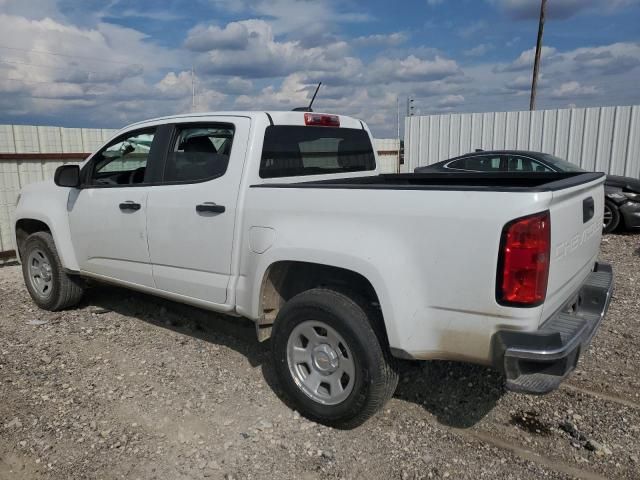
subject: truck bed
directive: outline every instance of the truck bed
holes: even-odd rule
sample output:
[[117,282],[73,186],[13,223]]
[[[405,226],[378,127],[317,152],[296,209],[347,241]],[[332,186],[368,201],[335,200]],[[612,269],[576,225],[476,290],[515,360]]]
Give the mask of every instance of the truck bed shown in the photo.
[[582,173],[578,172],[548,173],[463,173],[435,173],[426,173],[385,174],[369,176],[313,181],[286,183],[266,183],[253,186],[272,188],[318,188],[341,189],[385,189],[408,190],[438,190],[489,191],[493,192],[508,191],[546,192],[559,190],[590,182],[604,176],[604,173]]

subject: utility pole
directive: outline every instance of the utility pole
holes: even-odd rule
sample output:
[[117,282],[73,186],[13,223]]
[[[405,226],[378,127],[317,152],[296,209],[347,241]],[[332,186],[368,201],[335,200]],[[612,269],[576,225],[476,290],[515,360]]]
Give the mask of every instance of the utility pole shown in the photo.
[[400,149],[401,145],[400,134],[400,107],[399,96],[396,97],[397,117],[397,142],[398,140],[397,149],[397,173],[400,173],[401,165],[401,154]]
[[192,112],[196,112],[196,101],[195,80],[195,68],[193,64],[192,67],[191,73],[192,89]]
[[537,89],[540,62],[542,46],[542,42],[544,29],[545,16],[547,0],[541,0],[540,14],[536,48],[533,73],[530,102],[530,109],[531,111],[535,110]]

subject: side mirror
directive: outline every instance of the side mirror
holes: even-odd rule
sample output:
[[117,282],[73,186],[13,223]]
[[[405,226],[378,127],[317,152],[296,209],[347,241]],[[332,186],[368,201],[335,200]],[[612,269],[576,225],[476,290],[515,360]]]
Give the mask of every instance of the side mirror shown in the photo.
[[62,165],[56,169],[54,177],[54,181],[57,186],[63,187],[80,188],[80,169],[79,165]]

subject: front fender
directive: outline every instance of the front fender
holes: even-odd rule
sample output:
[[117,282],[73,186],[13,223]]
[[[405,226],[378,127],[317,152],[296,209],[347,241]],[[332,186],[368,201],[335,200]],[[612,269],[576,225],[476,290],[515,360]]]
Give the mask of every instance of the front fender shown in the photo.
[[79,271],[79,266],[72,243],[67,204],[71,189],[56,186],[51,180],[26,186],[21,192],[20,200],[17,206],[14,229],[20,220],[28,219],[39,221],[47,225],[53,237],[60,260],[64,268],[74,271]]

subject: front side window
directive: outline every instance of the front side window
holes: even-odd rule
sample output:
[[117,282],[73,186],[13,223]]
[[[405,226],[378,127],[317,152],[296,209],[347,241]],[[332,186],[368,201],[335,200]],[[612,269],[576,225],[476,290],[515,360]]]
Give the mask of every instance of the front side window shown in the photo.
[[197,126],[179,127],[175,142],[167,158],[164,174],[164,182],[196,182],[223,176],[227,169],[233,141],[234,130],[232,125],[207,126]]
[[261,178],[269,178],[329,174],[376,170],[375,157],[369,136],[365,130],[357,129],[304,126],[270,126],[266,130],[259,174]]
[[470,171],[473,172],[501,172],[501,160],[499,156],[476,156],[474,157],[469,157],[460,159],[452,162],[447,165],[448,170],[449,169]]
[[93,162],[89,184],[99,186],[109,186],[128,185],[144,183],[147,164],[156,129],[150,129],[129,134],[118,138],[97,154]]

